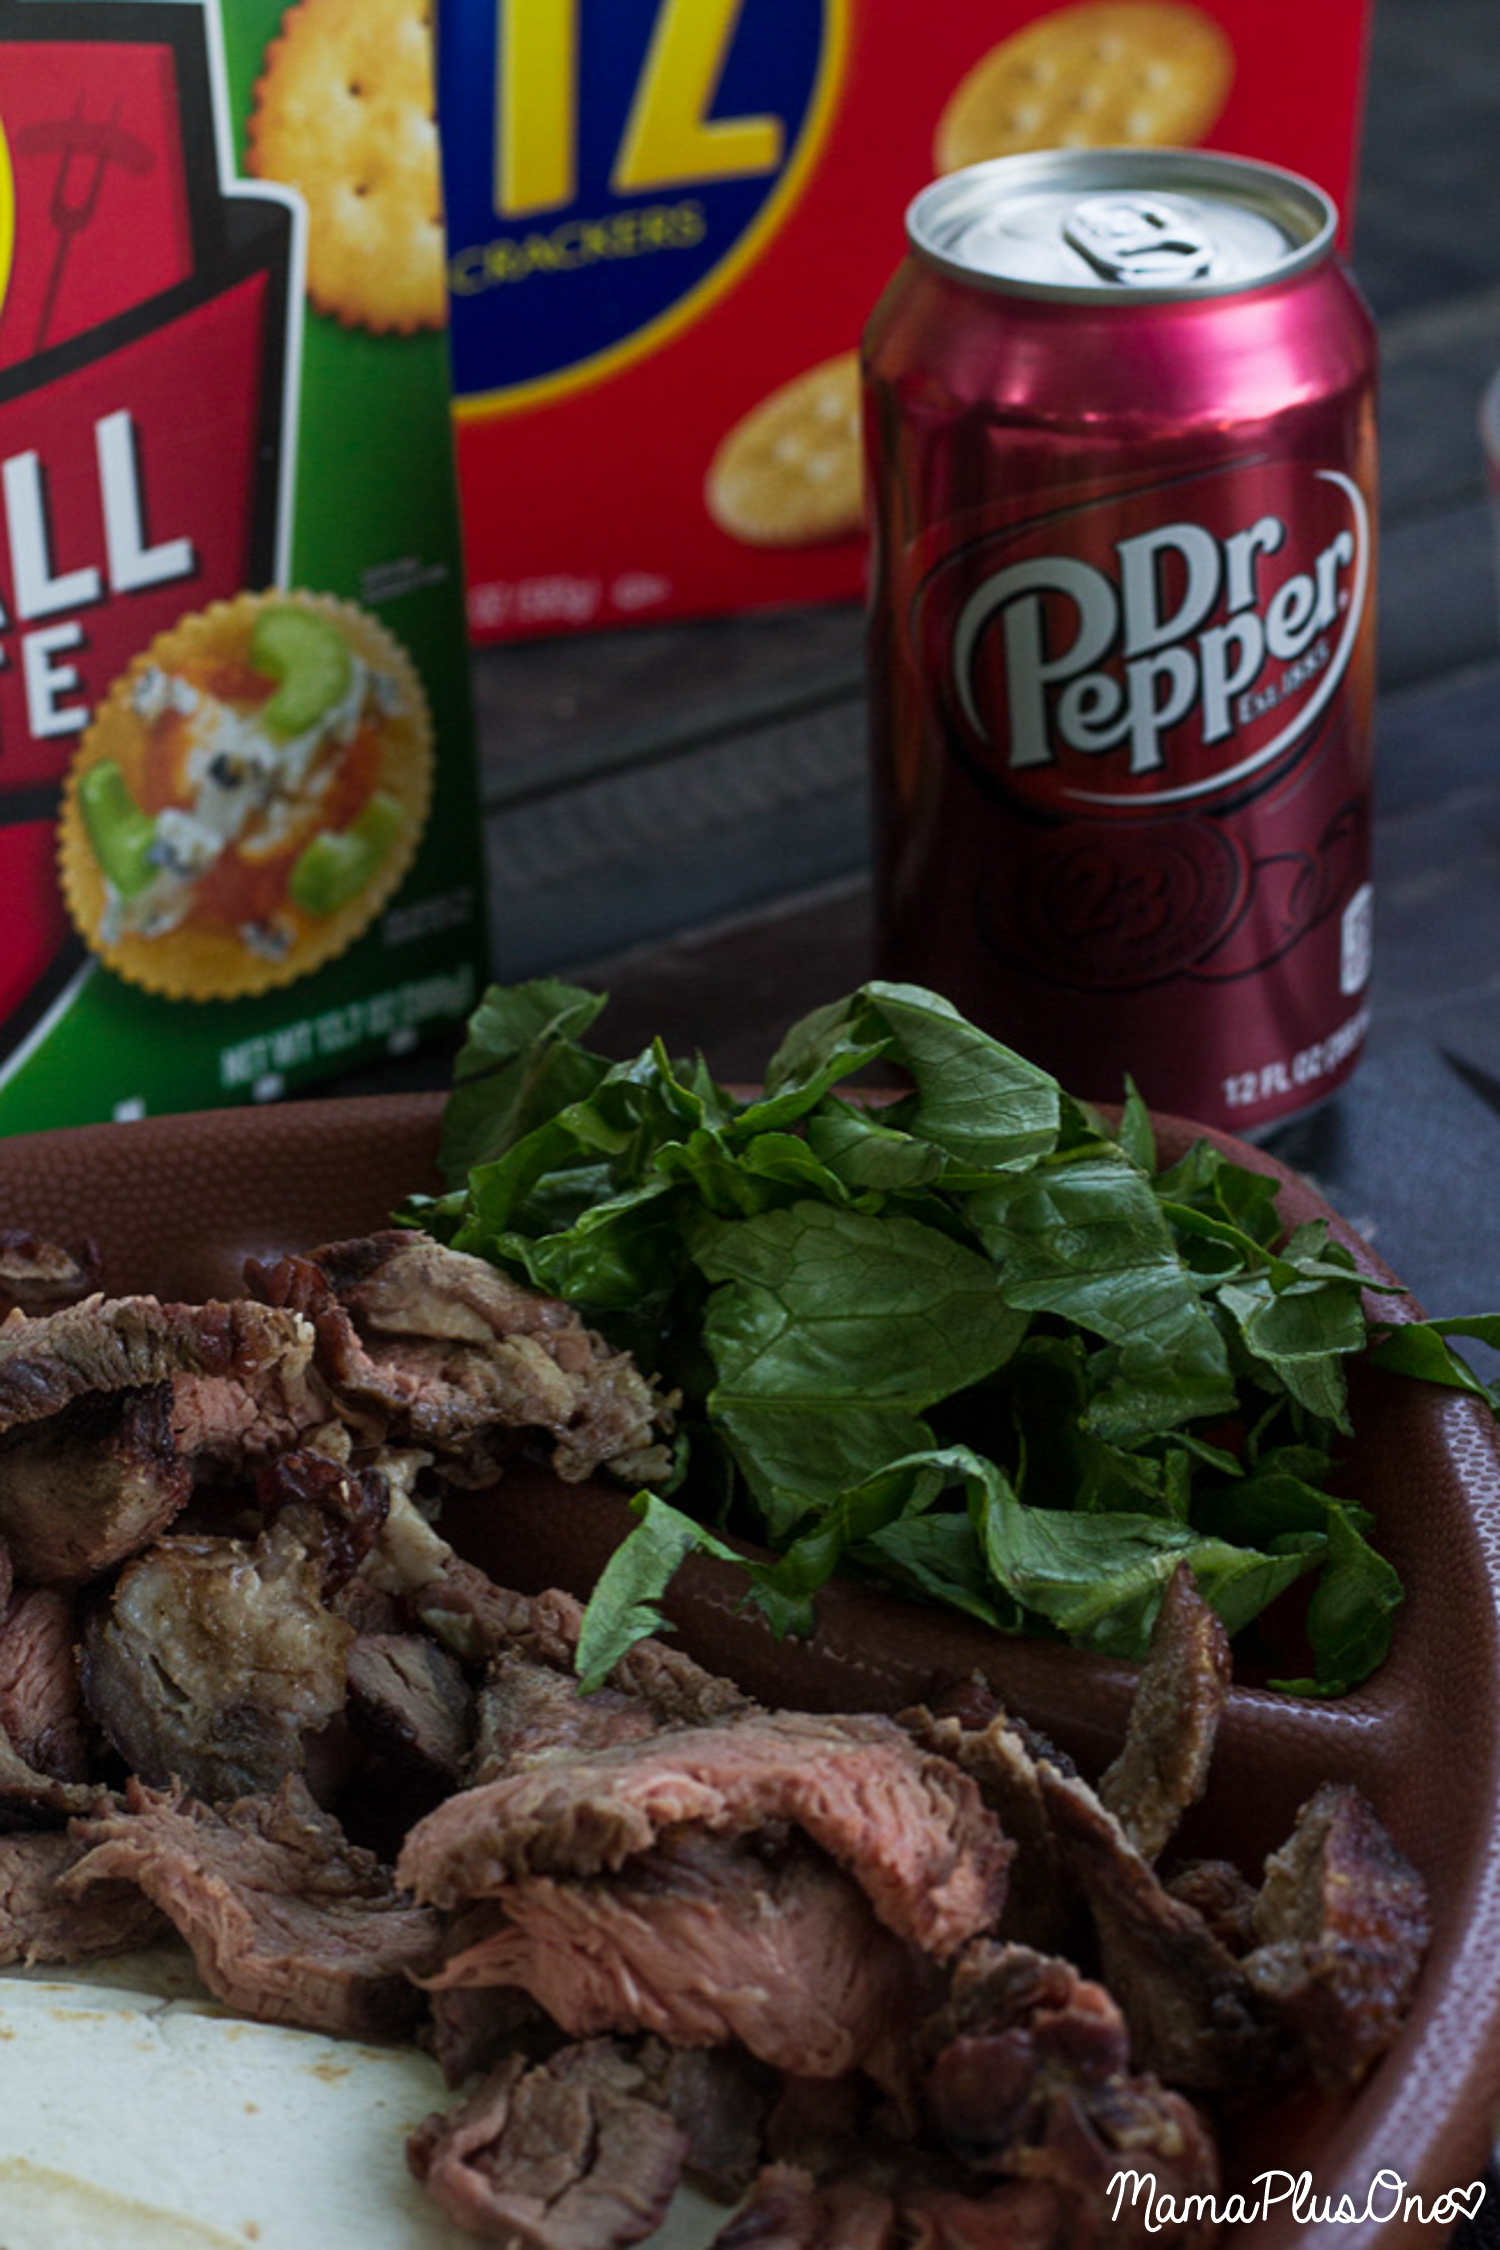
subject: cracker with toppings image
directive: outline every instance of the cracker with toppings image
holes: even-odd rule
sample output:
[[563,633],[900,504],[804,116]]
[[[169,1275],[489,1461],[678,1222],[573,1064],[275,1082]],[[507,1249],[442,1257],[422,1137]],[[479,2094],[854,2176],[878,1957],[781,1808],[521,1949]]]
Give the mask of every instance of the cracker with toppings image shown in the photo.
[[977,162],[1041,148],[1194,145],[1210,130],[1222,108],[1233,77],[1234,51],[1221,27],[1183,0],[1085,0],[1041,16],[987,52],[957,85],[938,121],[934,144],[935,169],[943,174]]
[[370,613],[330,596],[276,592],[244,594],[185,617],[140,652],[107,692],[82,737],[66,782],[59,829],[60,883],[71,919],[93,952],[124,980],[164,997],[203,1001],[247,997],[286,985],[343,953],[389,900],[410,868],[427,815],[432,785],[431,724],[425,694],[407,653]]
[[739,540],[755,545],[799,545],[845,537],[860,531],[863,519],[858,356],[853,351],[836,355],[805,370],[760,401],[725,435],[710,465],[704,492],[709,512],[720,528]]
[[446,320],[445,250],[435,105],[431,13],[424,0],[301,0],[286,11],[279,36],[269,45],[250,123],[248,161],[253,174],[299,189],[308,210],[307,291],[316,307],[344,323],[386,333],[441,328]]

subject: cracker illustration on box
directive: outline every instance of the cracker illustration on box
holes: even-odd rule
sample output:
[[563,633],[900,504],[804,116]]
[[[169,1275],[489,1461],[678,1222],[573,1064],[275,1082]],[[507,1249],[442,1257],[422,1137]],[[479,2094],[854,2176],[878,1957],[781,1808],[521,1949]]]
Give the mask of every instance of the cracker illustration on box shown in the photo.
[[711,463],[704,491],[709,512],[719,527],[738,539],[755,545],[799,545],[847,537],[860,531],[863,517],[858,356],[851,350],[816,364],[776,389],[749,411],[725,436]]
[[407,653],[367,611],[331,597],[266,591],[217,603],[158,635],[113,684],[83,735],[65,789],[59,831],[60,876],[66,908],[89,947],[125,980],[170,999],[240,999],[287,984],[345,952],[390,898],[410,866],[428,811],[432,779],[431,729],[425,695]]
[[308,209],[308,292],[319,311],[379,333],[442,327],[446,316],[445,258],[429,9],[419,0],[300,0],[286,12],[279,36],[269,45],[250,123],[249,164],[256,176],[298,188]]
[[1183,0],[1085,0],[1041,16],[988,51],[959,82],[936,123],[933,160],[940,174],[1000,156],[1056,146],[1194,145],[1211,129],[1223,106],[1235,68],[1232,46],[1219,26]]

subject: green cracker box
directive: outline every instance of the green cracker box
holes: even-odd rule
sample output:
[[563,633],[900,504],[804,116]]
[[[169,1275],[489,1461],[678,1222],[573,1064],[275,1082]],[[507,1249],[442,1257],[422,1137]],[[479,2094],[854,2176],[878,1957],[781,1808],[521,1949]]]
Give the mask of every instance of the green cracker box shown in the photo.
[[429,29],[409,0],[0,0],[0,1133],[264,1098],[417,1040],[468,1012],[484,972],[482,875],[450,421]]

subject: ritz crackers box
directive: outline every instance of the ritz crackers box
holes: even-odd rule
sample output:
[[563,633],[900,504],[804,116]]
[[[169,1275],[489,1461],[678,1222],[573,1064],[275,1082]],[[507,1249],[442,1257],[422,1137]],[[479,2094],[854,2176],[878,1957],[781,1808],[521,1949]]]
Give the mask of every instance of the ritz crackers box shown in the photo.
[[1024,0],[521,0],[441,0],[438,69],[448,223],[450,312],[471,633],[479,641],[855,595],[862,573],[856,347],[863,322],[901,255],[904,204],[937,172],[1012,150],[1063,143],[1188,143],[1258,157],[1311,176],[1349,210],[1368,24],[1366,0],[1095,0],[1044,9]]
[[[0,1133],[268,1097],[465,1015],[483,977],[481,872],[442,300],[442,251],[430,32],[415,0],[0,0]],[[427,309],[368,295],[371,277],[399,282],[426,229]],[[360,140],[389,148],[404,134],[409,173],[387,190]],[[328,212],[341,194],[370,237],[328,249]],[[281,142],[323,166],[298,186],[276,152]]]

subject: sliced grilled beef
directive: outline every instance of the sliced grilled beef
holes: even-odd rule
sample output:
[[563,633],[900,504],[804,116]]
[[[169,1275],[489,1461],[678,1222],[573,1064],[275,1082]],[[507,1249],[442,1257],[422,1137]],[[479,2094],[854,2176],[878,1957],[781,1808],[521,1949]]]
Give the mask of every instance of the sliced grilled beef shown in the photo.
[[631,1740],[644,1740],[659,1730],[656,1720],[647,1703],[606,1686],[587,1696],[581,1694],[575,1677],[513,1649],[504,1649],[494,1658],[478,1700],[477,1730],[471,1780],[477,1784],[541,1764],[555,1762]]
[[376,1469],[358,1469],[311,1446],[289,1449],[261,1467],[256,1479],[256,1499],[264,1525],[289,1524],[307,1550],[320,1556],[325,1600],[347,1584],[373,1549],[389,1510],[389,1492],[384,1476]]
[[732,2203],[748,2189],[760,2165],[764,2126],[777,2079],[737,2047],[685,2050],[648,2039],[639,2046],[634,2058],[688,2140],[683,2172],[690,2181],[719,2202]]
[[190,1497],[195,1476],[243,1469],[329,1417],[332,1408],[311,1372],[312,1329],[295,1314],[248,1302],[164,1305],[149,1296],[108,1300],[96,1296],[35,1319],[13,1314],[0,1328],[0,1524],[19,1574],[38,1582],[78,1581],[102,1574],[163,1530]]
[[[1213,2195],[1219,2180],[1214,2141],[1191,2104],[1149,2076],[1131,2072],[1127,2029],[1115,2000],[1098,1984],[1083,1979],[1070,1963],[1023,1948],[980,1940],[967,1949],[956,1966],[947,2004],[921,2035],[929,2059],[923,2080],[923,2104],[928,2134],[969,2171],[1048,2183],[1076,2207],[1075,2241],[1101,2235],[1116,2175],[1126,2170],[1154,2178],[1159,2193],[1174,2200]],[[1208,2222],[1185,2239],[1206,2240],[1214,2229]]]
[[63,1889],[59,1879],[77,1864],[86,1847],[62,1831],[0,1834],[0,1963],[72,1963],[128,1952],[159,1937],[168,1926],[151,1901],[130,1882],[100,1882],[78,1896]]
[[72,1602],[60,1588],[37,1588],[15,1594],[8,1606],[0,1607],[0,1730],[30,1766],[63,1780],[83,1780],[87,1769],[87,1748],[80,1697]]
[[625,1354],[615,1353],[565,1305],[511,1280],[483,1260],[448,1249],[421,1233],[394,1228],[271,1264],[249,1263],[247,1282],[269,1304],[305,1313],[316,1327],[318,1366],[345,1410],[395,1442],[431,1448],[450,1475],[467,1482],[488,1482],[500,1471],[520,1431],[546,1433],[553,1439],[552,1466],[564,1480],[581,1481],[605,1464],[634,1482],[660,1479],[668,1458],[661,1441],[667,1410]]
[[265,1462],[338,1426],[335,1408],[315,1369],[292,1356],[245,1372],[179,1372],[172,1377],[172,1429],[179,1454],[192,1465],[195,1478],[237,1480]]
[[[892,2250],[903,2239],[900,2209],[890,2188],[855,2172],[820,2180],[811,2170],[780,2161],[765,2167],[757,2178],[750,2201],[716,2235],[713,2250]],[[1016,2250],[1022,2250],[1021,2238],[1016,2238]]]
[[656,1847],[665,1831],[684,1823],[714,1834],[743,1835],[781,1822],[799,1827],[861,1885],[886,1927],[942,1959],[996,1918],[1003,1900],[1010,1847],[969,1779],[945,1761],[920,1750],[894,1721],[873,1715],[841,1718],[780,1712],[676,1731],[493,1781],[448,1800],[413,1831],[401,1856],[400,1878],[417,1895],[442,1908],[492,1894],[529,1875],[588,1876],[621,1868],[629,1858]]
[[1406,2013],[1432,1928],[1424,1886],[1356,1788],[1328,1782],[1301,1809],[1292,1838],[1270,1860],[1252,1913],[1259,1943],[1242,1964],[1253,1990],[1289,2028],[1318,2085],[1336,2094],[1351,2090],[1390,2043]]
[[308,1734],[324,1727],[343,1709],[352,1629],[325,1606],[323,1553],[303,1542],[292,1522],[276,1522],[253,1543],[224,1537],[169,1535],[123,1569],[108,1603],[90,1618],[83,1640],[83,1690],[87,1708],[132,1771],[158,1787],[174,1777],[197,1796],[216,1802],[275,1789],[285,1775],[304,1770]]
[[583,1614],[579,1602],[554,1589],[530,1599],[526,1617],[493,1658],[480,1699],[478,1734],[472,1778],[476,1783],[533,1765],[647,1737],[666,1728],[707,1724],[749,1713],[757,1708],[734,1684],[706,1671],[683,1652],[652,1638],[636,1644],[616,1665],[604,1686],[584,1696],[572,1668]]
[[68,1895],[82,1898],[94,1883],[130,1881],[168,1918],[192,1950],[201,1977],[218,1999],[254,2018],[354,2037],[389,2037],[410,2029],[423,2009],[415,1978],[436,1966],[440,1940],[435,1918],[399,1896],[386,1869],[371,1854],[351,1845],[336,1822],[316,1806],[302,1782],[290,1777],[273,1797],[249,1797],[218,1812],[176,1791],[154,1791],[132,1780],[124,1809],[78,1823],[75,1832],[87,1853],[59,1884]]
[[1191,1860],[1173,1872],[1165,1884],[1172,1898],[1193,1908],[1221,1944],[1237,1957],[1249,1953],[1258,1943],[1254,1917],[1257,1891],[1233,1863],[1217,1860]]
[[690,1831],[674,1834],[606,1878],[572,1881],[539,1876],[507,1886],[493,1904],[493,1924],[448,1961],[435,1983],[519,1985],[569,2034],[650,2032],[675,2045],[696,2047],[737,2042],[765,2064],[811,2078],[837,2077],[859,2067],[895,2091],[904,2087],[909,2026],[935,1999],[935,1969],[919,1950],[881,1925],[860,1889],[799,1836],[737,1838]]
[[507,2059],[452,2115],[430,2117],[407,2142],[410,2167],[454,2221],[472,2234],[534,2250],[614,2250],[654,2231],[666,2214],[687,2154],[688,2138],[653,2094],[647,2077],[625,2048],[607,2040],[565,2048],[545,2064],[529,2067],[521,2057]]
[[902,1715],[901,1722],[924,1747],[948,1759],[973,1779],[984,1802],[1015,1846],[999,1933],[1047,1952],[1074,1953],[1087,1923],[1078,1891],[1065,1880],[1059,1844],[1050,1819],[1031,1742],[990,1697],[965,1696],[958,1705],[964,1716],[938,1716],[921,1706]]
[[181,1374],[224,1377],[250,1387],[265,1377],[305,1371],[312,1353],[312,1329],[296,1313],[247,1301],[214,1301],[201,1305],[163,1304],[151,1296],[108,1299],[93,1297],[35,1320],[12,1315],[0,1327],[0,1430],[44,1420],[91,1394],[143,1388]]
[[424,1634],[384,1632],[358,1635],[348,1651],[347,1676],[350,1718],[356,1732],[392,1764],[421,1780],[456,1787],[469,1759],[474,1700],[456,1660]]
[[1144,1859],[1155,1861],[1188,1807],[1199,1800],[1205,1788],[1214,1740],[1232,1677],[1228,1636],[1218,1616],[1198,1594],[1190,1569],[1181,1564],[1168,1586],[1153,1631],[1149,1654],[1132,1701],[1125,1741],[1119,1756],[1099,1780],[1098,1794]]
[[16,1309],[28,1316],[46,1314],[81,1299],[97,1289],[101,1265],[99,1247],[89,1239],[70,1245],[52,1242],[24,1229],[0,1229],[0,1316]]
[[0,1834],[37,1829],[59,1829],[73,1816],[97,1813],[107,1808],[112,1801],[111,1792],[101,1784],[84,1779],[62,1779],[38,1769],[23,1756],[5,1734],[0,1731]]
[[[530,1995],[517,1988],[490,1985],[428,1989],[429,2020],[420,2033],[452,2088],[478,2072],[487,2071],[514,2053],[540,2059],[562,2042],[562,2035]],[[492,1910],[487,1906],[474,1910],[488,1928]],[[461,1949],[465,1940],[456,1931],[450,1932],[449,1943]]]
[[1060,1775],[1044,1761],[1037,1769],[1068,1877],[1083,1890],[1095,1926],[1104,1983],[1122,2007],[1137,2064],[1172,2085],[1196,2092],[1249,2097],[1288,2074],[1288,2044],[1239,1963],[1188,1902],[1174,1898],[1093,1792],[1077,1778]]
[[163,1531],[192,1495],[192,1472],[174,1440],[172,1381],[164,1379],[146,1386],[84,1396],[42,1421],[22,1424],[0,1436],[0,1520],[18,1573],[36,1583],[74,1583],[100,1576]]

